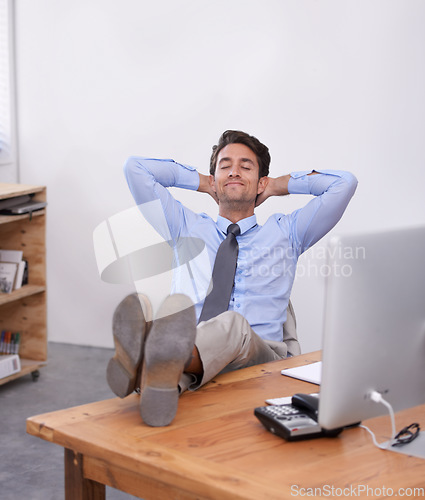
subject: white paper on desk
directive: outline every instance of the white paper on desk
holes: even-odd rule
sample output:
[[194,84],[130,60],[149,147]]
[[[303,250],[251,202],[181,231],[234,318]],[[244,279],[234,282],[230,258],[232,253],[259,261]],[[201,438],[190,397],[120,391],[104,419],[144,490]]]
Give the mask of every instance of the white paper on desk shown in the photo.
[[320,385],[321,381],[321,372],[322,362],[318,361],[310,364],[292,368],[285,369],[281,371],[282,375],[288,376],[305,381],[315,384]]

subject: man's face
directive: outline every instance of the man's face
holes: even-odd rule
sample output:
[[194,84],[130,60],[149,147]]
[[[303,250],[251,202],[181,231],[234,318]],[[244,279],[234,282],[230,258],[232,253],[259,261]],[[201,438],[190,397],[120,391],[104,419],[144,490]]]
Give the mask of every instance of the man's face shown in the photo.
[[264,181],[265,177],[259,179],[259,167],[257,158],[254,152],[248,147],[242,144],[236,143],[225,146],[220,152],[217,158],[215,176],[210,176],[211,185],[217,196],[220,203],[255,203],[256,196],[264,191],[265,185]]

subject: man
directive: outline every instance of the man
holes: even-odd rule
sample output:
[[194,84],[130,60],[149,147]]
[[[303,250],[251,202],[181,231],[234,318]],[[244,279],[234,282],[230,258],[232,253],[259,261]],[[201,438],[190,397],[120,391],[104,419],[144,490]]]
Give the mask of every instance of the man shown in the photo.
[[[275,178],[268,177],[270,160],[269,149],[254,137],[243,132],[230,130],[223,133],[212,152],[209,176],[200,174],[193,168],[173,161],[131,157],[125,165],[125,173],[132,195],[142,211],[144,206],[156,206],[161,211],[166,224],[153,223],[156,228],[175,249],[183,239],[198,239],[204,242],[209,258],[208,266],[192,265],[190,276],[195,284],[193,288],[188,287],[180,272],[173,283],[173,293],[165,299],[152,326],[147,297],[133,295],[123,300],[114,316],[114,336],[116,352],[107,369],[108,383],[117,395],[124,397],[137,387],[143,365],[141,415],[145,423],[154,426],[168,425],[176,414],[179,394],[186,389],[196,389],[224,370],[232,370],[286,357],[291,354],[282,338],[288,303],[299,256],[329,231],[339,220],[356,189],[357,181],[351,173],[338,171],[315,171],[294,173]],[[288,215],[274,213],[262,227],[257,224],[254,208],[272,196],[283,196],[291,193],[310,194],[315,196],[306,206]],[[219,212],[217,222],[205,214],[194,213],[171,196],[169,186],[190,189],[209,194],[218,202]],[[206,297],[206,285],[213,275],[212,292]],[[216,307],[224,298],[225,306]]]

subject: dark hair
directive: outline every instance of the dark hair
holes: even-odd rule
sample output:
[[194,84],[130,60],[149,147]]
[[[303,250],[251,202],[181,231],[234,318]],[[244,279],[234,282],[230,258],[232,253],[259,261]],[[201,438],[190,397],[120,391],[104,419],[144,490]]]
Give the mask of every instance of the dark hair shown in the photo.
[[250,148],[256,155],[259,166],[259,178],[269,175],[269,167],[271,159],[268,148],[255,137],[241,131],[228,130],[223,133],[219,139],[218,144],[213,146],[210,162],[210,174],[214,176],[216,168],[217,160],[220,151],[226,146],[230,144],[237,143],[242,144]]

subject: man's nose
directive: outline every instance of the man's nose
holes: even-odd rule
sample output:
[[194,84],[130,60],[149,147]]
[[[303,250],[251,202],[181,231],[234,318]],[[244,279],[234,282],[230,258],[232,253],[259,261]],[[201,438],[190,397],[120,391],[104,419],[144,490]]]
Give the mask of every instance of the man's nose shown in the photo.
[[239,165],[234,165],[230,168],[229,173],[229,177],[241,176],[240,175],[240,169]]

